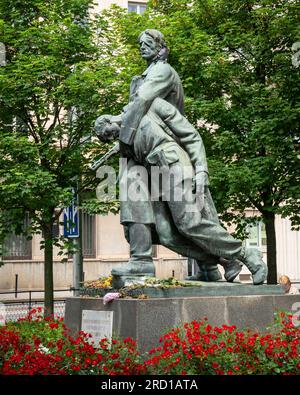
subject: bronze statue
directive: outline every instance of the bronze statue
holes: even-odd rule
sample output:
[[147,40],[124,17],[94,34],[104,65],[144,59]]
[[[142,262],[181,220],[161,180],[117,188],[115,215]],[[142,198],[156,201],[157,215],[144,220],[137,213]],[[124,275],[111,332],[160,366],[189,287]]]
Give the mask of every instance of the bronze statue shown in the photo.
[[[126,166],[126,188],[130,187],[131,183],[136,181],[135,174],[131,175],[130,170],[139,165],[145,168],[149,177],[153,177],[153,167],[158,168],[160,172],[170,174],[168,186],[158,192],[158,199],[152,199],[150,194],[140,201],[132,201],[128,194],[126,199],[121,199],[121,222],[125,228],[125,234],[130,246],[130,259],[128,263],[112,270],[112,276],[121,278],[132,277],[154,276],[155,272],[152,257],[152,244],[161,244],[182,255],[196,259],[200,270],[193,280],[218,281],[222,277],[216,265],[221,264],[225,270],[224,276],[227,281],[233,281],[241,271],[242,264],[246,265],[252,274],[254,284],[262,284],[267,277],[267,267],[263,261],[261,253],[256,249],[247,249],[243,247],[241,241],[234,238],[220,225],[215,207],[209,191],[208,171],[204,146],[200,135],[184,116],[184,100],[182,84],[177,73],[167,62],[168,51],[162,34],[156,30],[150,29],[141,33],[139,39],[141,56],[147,61],[148,67],[141,76],[134,77],[131,83],[129,103],[120,116],[102,116],[96,120],[95,129],[100,139],[105,140],[119,137],[120,151],[122,157],[127,159]],[[178,187],[181,192],[180,200],[176,194]],[[125,192],[121,186],[120,191]],[[120,175],[124,174],[123,168]]]

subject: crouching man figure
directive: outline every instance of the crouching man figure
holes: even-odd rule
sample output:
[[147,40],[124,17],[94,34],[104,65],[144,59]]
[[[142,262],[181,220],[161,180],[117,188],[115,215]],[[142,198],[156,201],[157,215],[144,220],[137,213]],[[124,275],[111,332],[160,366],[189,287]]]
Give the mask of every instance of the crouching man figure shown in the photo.
[[[170,182],[159,193],[159,199],[148,198],[141,201],[131,201],[129,195],[123,200],[121,195],[121,222],[124,226],[126,237],[130,245],[130,259],[128,263],[111,271],[113,276],[135,277],[156,276],[152,256],[152,244],[161,244],[180,254],[197,260],[200,272],[189,280],[219,281],[222,277],[217,265],[222,265],[225,271],[224,278],[231,283],[239,274],[243,263],[250,270],[254,284],[263,284],[267,275],[267,267],[262,258],[262,254],[256,249],[246,249],[239,240],[234,238],[220,225],[216,210],[209,190],[208,171],[204,146],[200,135],[175,106],[163,99],[156,98],[140,121],[131,145],[124,145],[120,139],[120,154],[126,158],[126,172],[120,168],[121,180],[120,192],[122,195],[122,175],[126,174],[126,184],[128,189],[131,182],[137,182],[129,171],[135,166],[143,166],[149,177],[153,174],[150,169],[155,165],[163,172],[169,171],[174,177],[170,177]],[[116,117],[107,115],[99,117],[95,124],[95,131],[101,141],[108,141],[118,138],[125,114]],[[181,186],[182,198],[177,200],[176,189]],[[194,172],[184,171],[191,168]]]

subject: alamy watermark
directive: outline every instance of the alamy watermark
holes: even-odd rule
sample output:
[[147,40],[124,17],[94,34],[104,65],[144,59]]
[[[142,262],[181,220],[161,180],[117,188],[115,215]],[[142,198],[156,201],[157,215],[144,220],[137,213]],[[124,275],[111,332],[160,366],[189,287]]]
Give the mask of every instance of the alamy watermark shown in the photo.
[[98,168],[96,176],[101,180],[96,189],[96,195],[98,200],[102,202],[111,202],[116,200],[117,190],[117,182],[119,186],[119,198],[121,202],[131,202],[131,203],[152,201],[181,202],[185,203],[185,210],[188,212],[202,211],[205,204],[205,190],[208,178],[207,173],[202,171],[199,172],[195,171],[193,166],[183,166],[179,165],[171,166],[150,166],[149,168],[139,165],[129,166],[126,158],[120,158],[119,163],[120,170],[118,177],[113,167],[104,165]]

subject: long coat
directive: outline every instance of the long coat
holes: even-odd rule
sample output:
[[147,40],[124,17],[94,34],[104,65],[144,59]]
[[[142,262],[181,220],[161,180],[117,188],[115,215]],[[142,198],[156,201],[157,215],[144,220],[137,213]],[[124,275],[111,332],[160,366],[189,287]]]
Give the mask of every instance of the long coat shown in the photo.
[[133,77],[130,88],[130,95],[129,104],[125,110],[126,111],[123,117],[119,139],[123,143],[130,145],[132,145],[134,140],[135,134],[142,118],[146,114],[154,100],[159,97],[165,100],[176,107],[183,115],[184,111],[184,94],[181,81],[176,71],[165,61],[158,60],[158,61],[151,63],[141,76],[137,76]]
[[[165,61],[159,61],[151,64],[141,76],[133,78],[130,89],[130,100],[123,115],[120,136],[120,142],[131,146],[134,155],[128,160],[126,169],[122,165],[120,174],[121,223],[134,222],[149,224],[155,224],[157,220],[153,211],[153,203],[146,197],[140,201],[131,201],[128,197],[128,189],[135,180],[135,173],[130,178],[130,172],[133,167],[139,164],[149,169],[151,165],[161,166],[160,159],[164,158],[169,165],[177,161],[184,167],[200,165],[201,169],[207,170],[205,151],[201,137],[189,123],[181,116],[176,118],[176,109],[183,115],[184,107],[184,98],[182,84],[176,71]],[[168,119],[173,115],[172,126],[168,129]],[[158,98],[165,99],[160,101],[156,100]]]

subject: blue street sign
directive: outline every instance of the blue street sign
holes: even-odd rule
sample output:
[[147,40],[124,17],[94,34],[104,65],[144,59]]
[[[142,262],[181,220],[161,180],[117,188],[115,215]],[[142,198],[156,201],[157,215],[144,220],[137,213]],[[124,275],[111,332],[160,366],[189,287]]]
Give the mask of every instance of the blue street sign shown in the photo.
[[64,211],[64,236],[72,238],[79,237],[79,222],[78,201],[78,194],[77,196],[74,192],[74,199],[71,205],[70,206],[65,208]]

